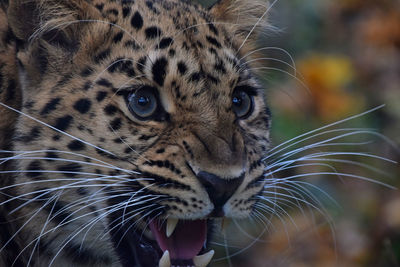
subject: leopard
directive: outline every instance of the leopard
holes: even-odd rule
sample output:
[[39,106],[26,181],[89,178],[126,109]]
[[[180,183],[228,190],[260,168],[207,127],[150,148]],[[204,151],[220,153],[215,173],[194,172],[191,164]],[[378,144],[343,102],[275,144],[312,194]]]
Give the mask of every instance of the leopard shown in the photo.
[[265,157],[270,146],[271,115],[264,94],[265,89],[254,70],[258,34],[268,27],[268,3],[261,0],[221,0],[209,7],[183,0],[0,0],[0,179],[0,266],[137,266],[147,267],[208,266],[215,252],[208,248],[220,222],[230,218],[245,219],[252,216],[265,185]]

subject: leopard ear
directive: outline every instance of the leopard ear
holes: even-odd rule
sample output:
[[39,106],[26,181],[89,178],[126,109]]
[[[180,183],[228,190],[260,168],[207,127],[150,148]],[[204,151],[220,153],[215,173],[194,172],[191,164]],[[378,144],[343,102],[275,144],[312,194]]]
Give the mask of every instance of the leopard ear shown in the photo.
[[220,0],[210,8],[210,12],[218,21],[227,22],[227,26],[231,28],[235,34],[236,39],[239,41],[240,49],[243,50],[250,50],[255,46],[255,42],[259,33],[269,27],[267,20],[268,14],[270,7],[267,1],[260,0]]
[[57,74],[61,74],[73,68],[73,60],[80,57],[73,57],[79,53],[86,54],[80,50],[92,48],[92,43],[88,44],[85,39],[90,31],[88,23],[79,23],[79,21],[90,19],[94,20],[100,17],[99,11],[85,0],[9,0],[7,12],[9,25],[17,40],[18,50],[18,65],[21,71],[25,75],[19,75],[25,80],[20,84],[29,85],[29,87],[42,88],[38,86],[44,79],[44,75]]
[[10,0],[7,12],[9,24],[16,37],[23,42],[31,42],[37,39],[41,39],[52,45],[71,50],[76,48],[79,38],[79,29],[82,25],[78,23],[70,23],[78,20],[82,20],[90,16],[93,9],[86,1],[82,0]]

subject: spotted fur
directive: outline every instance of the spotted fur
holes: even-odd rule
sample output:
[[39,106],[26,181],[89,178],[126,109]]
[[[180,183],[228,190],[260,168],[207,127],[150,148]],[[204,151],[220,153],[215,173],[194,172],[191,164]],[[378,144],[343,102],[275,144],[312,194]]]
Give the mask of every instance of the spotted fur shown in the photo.
[[[19,172],[2,174],[2,193],[1,220],[10,222],[0,229],[2,266],[20,265],[40,266],[122,266],[114,244],[114,228],[126,220],[134,229],[143,229],[146,225],[145,218],[160,218],[173,217],[189,220],[209,217],[216,208],[211,196],[195,174],[201,171],[212,173],[227,180],[243,175],[243,181],[232,196],[223,206],[223,212],[226,217],[241,218],[249,216],[263,187],[263,165],[261,159],[268,149],[270,117],[259,82],[241,58],[254,48],[255,32],[253,28],[266,9],[265,3],[248,0],[223,0],[208,10],[182,0],[86,0],[35,0],[31,1],[16,0],[8,2],[3,1],[0,16],[0,102],[23,112],[19,114],[3,106],[0,107],[0,144],[2,150],[14,150],[17,158],[1,165],[3,170]],[[131,93],[145,85],[157,92],[161,105],[155,117],[149,120],[140,120],[131,113],[126,101]],[[232,109],[232,95],[238,88],[247,92],[254,98],[254,106],[250,116],[242,119],[237,117]],[[3,153],[2,158],[11,156]]]

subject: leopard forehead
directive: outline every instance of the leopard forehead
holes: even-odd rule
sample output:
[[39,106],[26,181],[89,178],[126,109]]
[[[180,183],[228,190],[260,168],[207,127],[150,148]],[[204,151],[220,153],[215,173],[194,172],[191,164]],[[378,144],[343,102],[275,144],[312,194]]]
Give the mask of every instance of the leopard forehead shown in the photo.
[[[97,27],[107,28],[107,35],[111,36],[95,53],[82,50],[83,57],[88,54],[92,54],[90,60],[95,61],[83,72],[95,69],[97,73],[106,70],[117,75],[126,74],[131,78],[130,83],[149,83],[161,89],[176,101],[183,102],[193,97],[208,98],[207,94],[202,94],[206,88],[213,89],[213,99],[195,100],[204,102],[213,101],[221,94],[223,98],[229,95],[242,76],[247,78],[248,74],[239,62],[237,52],[237,42],[231,38],[223,23],[215,22],[211,16],[199,6],[186,4],[180,1],[164,1],[146,2],[138,1],[126,7],[111,2],[104,6],[100,4],[95,5],[100,11],[106,23]],[[91,40],[104,41],[99,35],[93,36],[88,35],[85,41],[90,44]],[[171,102],[166,99],[164,104],[172,109]],[[103,31],[96,29],[88,31],[98,33]],[[115,85],[121,87],[127,84],[120,83]]]
[[[87,83],[94,78],[98,84],[111,83],[118,91],[136,84],[149,84],[158,88],[161,92],[161,99],[167,111],[174,111],[180,107],[194,103],[196,107],[203,107],[213,103],[221,103],[228,109],[230,96],[234,88],[245,81],[252,86],[258,86],[245,65],[240,59],[238,48],[241,43],[234,39],[234,34],[225,26],[229,23],[218,22],[205,10],[199,6],[180,1],[131,1],[113,2],[94,1],[93,4],[99,12],[88,19],[71,22],[78,24],[86,24],[78,40],[81,44],[73,58],[74,64],[73,68],[67,68],[62,64],[51,62],[55,56],[42,44],[38,49],[40,58],[35,66],[41,74],[40,86],[49,88],[53,87],[62,88],[73,94],[77,92],[75,84],[90,90],[94,85],[79,85],[84,79]],[[56,83],[54,77],[59,78]]]

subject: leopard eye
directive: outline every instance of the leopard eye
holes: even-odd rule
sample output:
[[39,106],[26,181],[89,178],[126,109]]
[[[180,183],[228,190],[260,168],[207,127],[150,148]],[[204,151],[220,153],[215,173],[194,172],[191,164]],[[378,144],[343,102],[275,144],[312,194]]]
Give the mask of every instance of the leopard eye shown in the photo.
[[155,114],[157,110],[159,105],[155,90],[151,87],[145,86],[138,89],[134,92],[128,97],[128,106],[131,113],[139,119],[144,120],[151,119]]
[[238,118],[240,119],[244,119],[248,117],[249,117],[253,110],[253,96],[250,96],[249,94],[242,90],[237,90],[233,92],[232,101],[232,106],[233,110]]

